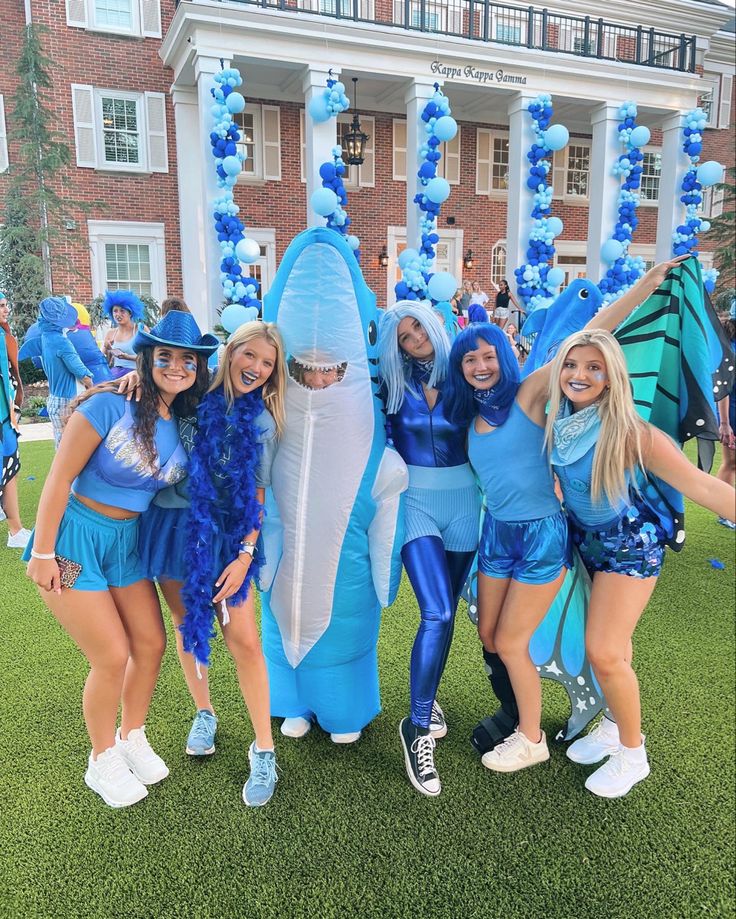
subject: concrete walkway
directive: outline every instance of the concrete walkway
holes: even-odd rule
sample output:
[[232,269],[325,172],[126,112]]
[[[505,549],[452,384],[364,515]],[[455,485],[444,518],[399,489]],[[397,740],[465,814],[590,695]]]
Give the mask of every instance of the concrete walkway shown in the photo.
[[21,438],[21,443],[26,443],[36,441],[53,440],[52,424],[49,421],[44,423],[39,423],[21,424],[20,428]]

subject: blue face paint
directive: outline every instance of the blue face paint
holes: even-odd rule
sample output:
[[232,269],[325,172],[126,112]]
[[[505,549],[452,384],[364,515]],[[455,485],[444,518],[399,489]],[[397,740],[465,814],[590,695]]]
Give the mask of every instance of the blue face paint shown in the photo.
[[599,383],[603,383],[607,381],[607,377],[605,373],[601,372],[594,373],[594,380]]
[[[171,360],[168,358],[159,358],[153,360],[153,366],[158,369],[167,369],[171,367]],[[188,360],[184,360],[183,365],[185,370],[193,373],[197,371],[197,365],[196,361]]]

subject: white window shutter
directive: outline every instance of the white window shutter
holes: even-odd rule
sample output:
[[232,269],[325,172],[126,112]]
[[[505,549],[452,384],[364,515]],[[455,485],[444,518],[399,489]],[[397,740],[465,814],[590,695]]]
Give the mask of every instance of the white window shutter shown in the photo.
[[8,169],[9,165],[7,134],[4,107],[4,97],[0,94],[0,173],[4,172]]
[[371,116],[362,116],[362,129],[368,136],[368,140],[364,148],[364,161],[362,165],[358,167],[359,173],[359,187],[375,187],[375,119]]
[[461,129],[459,125],[456,135],[452,140],[445,143],[444,146],[443,156],[445,160],[444,176],[450,185],[460,185],[461,147]]
[[707,190],[712,192],[710,212],[710,217],[715,218],[722,215],[725,195],[724,189],[716,187]]
[[567,147],[562,150],[555,151],[552,160],[552,185],[554,198],[561,198],[565,195],[566,189],[566,179],[568,152]]
[[262,105],[263,167],[263,176],[265,180],[281,181],[280,122],[280,108],[276,106]]
[[406,181],[407,177],[407,120],[393,119],[393,177],[394,181]]
[[301,182],[306,183],[306,145],[305,114],[305,110],[301,109],[299,114],[300,116],[300,176]]
[[76,163],[78,167],[93,168],[97,167],[97,151],[96,130],[94,118],[95,107],[93,86],[88,85],[72,84],[72,105],[74,125],[76,154]]
[[148,162],[148,167],[151,172],[168,172],[168,160],[166,118],[165,95],[162,93],[144,92],[146,115]]
[[87,28],[88,24],[87,9],[87,0],[66,0],[66,21],[68,26],[83,28]]
[[145,37],[161,38],[162,34],[161,27],[161,21],[160,0],[140,0],[140,18],[142,35]]
[[491,168],[492,134],[488,129],[476,128],[476,195],[489,195],[491,191]]
[[730,75],[723,74],[721,78],[720,97],[718,124],[718,128],[729,128],[731,117],[731,99],[733,83],[733,77]]

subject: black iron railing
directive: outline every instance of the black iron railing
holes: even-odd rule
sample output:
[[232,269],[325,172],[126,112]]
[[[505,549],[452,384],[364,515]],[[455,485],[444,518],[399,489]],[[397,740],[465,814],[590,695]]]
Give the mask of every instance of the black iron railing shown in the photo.
[[695,37],[691,35],[666,33],[651,28],[627,26],[592,17],[575,17],[529,6],[519,7],[482,0],[221,0],[225,2],[243,3],[267,9],[284,10],[345,20],[381,24],[419,32],[451,35],[494,44],[560,53],[678,71],[695,72],[696,54]]

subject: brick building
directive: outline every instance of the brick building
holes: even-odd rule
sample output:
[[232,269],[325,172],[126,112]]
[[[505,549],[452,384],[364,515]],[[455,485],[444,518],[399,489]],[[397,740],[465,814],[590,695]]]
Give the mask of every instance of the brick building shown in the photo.
[[[437,268],[479,281],[488,292],[522,260],[529,228],[530,195],[526,188],[526,153],[533,138],[525,105],[542,90],[552,93],[556,120],[570,128],[570,144],[554,158],[554,213],[565,222],[555,258],[568,276],[601,277],[600,246],[613,229],[618,183],[611,175],[620,102],[634,100],[653,137],[645,153],[640,222],[631,251],[651,262],[670,254],[672,229],[680,222],[679,182],[688,162],[681,152],[682,113],[700,103],[709,114],[702,158],[734,164],[734,23],[732,10],[718,2],[673,0],[665,6],[650,0],[575,0],[546,9],[476,0],[308,0],[36,0],[6,0],[2,43],[5,66],[0,73],[0,197],[16,152],[5,135],[13,120],[14,67],[27,21],[49,25],[43,44],[54,63],[52,96],[46,99],[70,145],[74,163],[60,179],[72,198],[105,202],[104,209],[73,221],[64,247],[78,269],[78,275],[55,269],[53,289],[86,301],[109,287],[128,286],[157,298],[182,293],[204,324],[211,325],[220,302],[219,251],[211,220],[215,183],[209,141],[212,74],[225,62],[241,69],[248,106],[241,120],[247,159],[234,192],[248,233],[262,245],[257,270],[266,291],[285,247],[297,231],[322,219],[308,212],[307,199],[318,183],[317,170],[353,113],[319,126],[304,116],[305,104],[324,87],[329,68],[351,89],[357,76],[359,121],[370,138],[363,166],[351,167],[347,186],[352,230],[361,238],[363,272],[382,303],[391,300],[400,249],[417,238],[414,155],[420,135],[417,114],[439,81],[461,129],[445,147],[440,169],[453,188],[440,216]],[[716,216],[722,203],[708,193],[704,212]],[[704,235],[702,261],[710,266],[709,243]],[[473,268],[462,266],[470,251]]]

